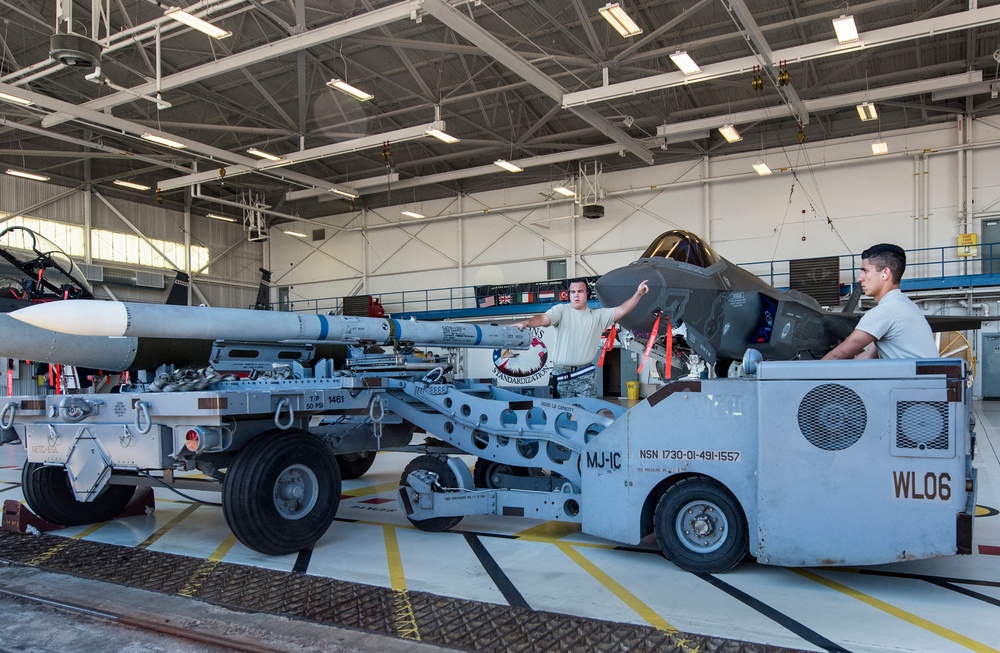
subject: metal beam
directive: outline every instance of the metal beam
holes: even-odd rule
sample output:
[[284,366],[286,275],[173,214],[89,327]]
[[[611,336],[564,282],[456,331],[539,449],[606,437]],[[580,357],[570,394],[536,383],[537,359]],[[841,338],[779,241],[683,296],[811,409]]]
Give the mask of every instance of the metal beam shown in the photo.
[[[1000,22],[1000,6],[973,9],[942,17],[913,22],[861,34],[859,42],[840,44],[834,39],[779,50],[772,53],[772,63],[782,60],[795,63],[862,50],[993,23]],[[564,107],[571,107],[715,79],[748,72],[759,62],[756,57],[750,56],[702,67],[702,72],[691,75],[675,72],[661,74],[617,84],[565,94],[562,101]]]
[[[443,0],[423,0],[423,6],[425,10],[465,39],[469,40],[510,70],[530,83],[547,96],[566,106],[563,100],[565,89],[491,34]],[[653,164],[653,154],[640,143],[611,122],[587,106],[572,110],[578,116],[618,143],[622,147],[648,164]]]

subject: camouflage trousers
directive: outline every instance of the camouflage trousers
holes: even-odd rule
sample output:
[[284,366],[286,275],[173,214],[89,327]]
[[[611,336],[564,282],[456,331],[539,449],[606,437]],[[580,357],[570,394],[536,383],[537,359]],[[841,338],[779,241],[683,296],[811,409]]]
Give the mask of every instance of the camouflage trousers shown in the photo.
[[[596,397],[596,374],[597,368],[595,367],[590,372],[579,375],[574,378],[558,381],[557,390],[560,398],[583,397]],[[554,366],[552,372],[553,375],[571,374],[576,368],[560,366]]]

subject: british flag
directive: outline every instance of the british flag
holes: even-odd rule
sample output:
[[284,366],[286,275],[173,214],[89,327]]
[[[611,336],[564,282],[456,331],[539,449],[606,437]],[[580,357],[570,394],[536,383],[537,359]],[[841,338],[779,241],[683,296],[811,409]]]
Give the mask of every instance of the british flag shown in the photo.
[[513,302],[513,298],[511,294],[499,294],[498,297],[498,305],[511,305]]

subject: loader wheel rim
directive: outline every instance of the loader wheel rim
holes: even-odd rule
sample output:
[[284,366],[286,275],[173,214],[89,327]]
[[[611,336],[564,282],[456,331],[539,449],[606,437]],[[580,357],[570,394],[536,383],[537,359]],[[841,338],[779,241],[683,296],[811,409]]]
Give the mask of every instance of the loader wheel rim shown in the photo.
[[273,494],[275,508],[282,518],[290,520],[301,519],[310,513],[317,503],[319,495],[319,485],[317,476],[312,470],[302,464],[294,464],[285,468],[278,476],[275,482]]
[[691,551],[704,554],[716,551],[726,542],[729,531],[729,524],[724,512],[720,507],[710,501],[696,500],[688,503],[677,513],[675,521],[675,530],[679,540],[685,547]]

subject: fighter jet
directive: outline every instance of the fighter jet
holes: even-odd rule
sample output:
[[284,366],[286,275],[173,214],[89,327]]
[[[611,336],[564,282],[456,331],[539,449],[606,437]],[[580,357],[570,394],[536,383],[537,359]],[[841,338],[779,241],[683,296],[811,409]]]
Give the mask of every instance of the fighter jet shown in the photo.
[[[721,256],[696,234],[682,230],[671,230],[655,239],[637,261],[601,276],[596,286],[597,295],[603,306],[618,306],[631,296],[640,282],[646,278],[650,290],[621,322],[639,340],[646,342],[652,337],[663,354],[667,324],[692,351],[715,368],[717,374],[725,377],[732,362],[741,360],[747,349],[757,349],[765,360],[819,359],[851,333],[859,320],[860,284],[841,313],[825,310],[814,298],[794,290],[781,291]],[[973,316],[927,316],[933,331],[978,329],[984,320]]]

